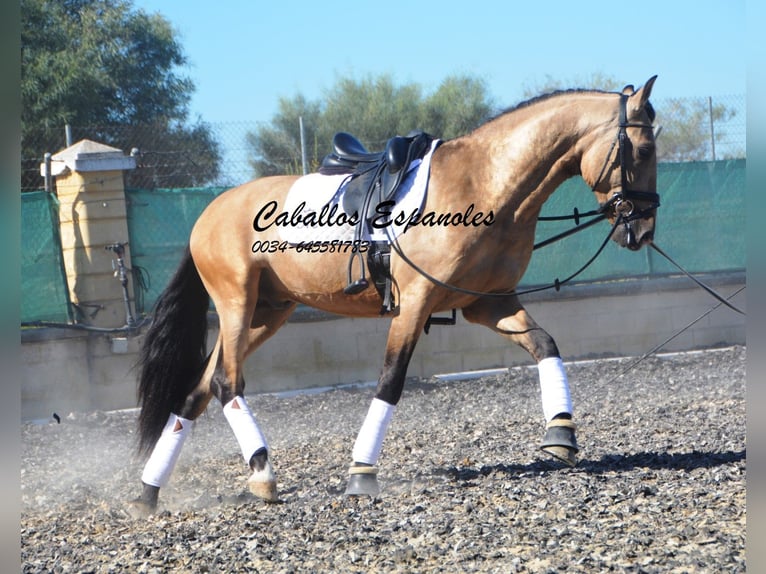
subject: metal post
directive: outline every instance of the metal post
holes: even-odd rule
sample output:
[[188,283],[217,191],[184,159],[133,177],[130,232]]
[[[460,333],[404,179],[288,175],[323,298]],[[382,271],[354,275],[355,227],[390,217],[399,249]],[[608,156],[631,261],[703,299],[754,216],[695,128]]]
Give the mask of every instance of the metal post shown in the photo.
[[306,154],[305,145],[304,128],[302,116],[299,116],[300,141],[301,145],[302,172],[303,176],[307,174],[307,169]]
[[65,131],[66,147],[70,147],[72,144],[72,132],[71,127],[68,123],[66,124],[65,125]]
[[[116,266],[115,275],[119,280],[122,287],[123,295],[123,301],[126,313],[126,327],[133,328],[137,325],[131,309],[128,288],[128,280],[127,269],[124,263],[124,257],[126,242],[123,243],[116,243],[105,246],[105,249],[114,252],[116,256]],[[115,262],[113,261],[112,266],[115,267]]]
[[52,153],[48,152],[44,154],[44,166],[45,171],[44,178],[45,191],[49,193],[53,191],[52,178],[52,172],[51,174],[52,166]]
[[712,97],[708,96],[709,110],[710,134],[711,139],[712,161],[716,161],[715,142],[714,123],[713,112]]

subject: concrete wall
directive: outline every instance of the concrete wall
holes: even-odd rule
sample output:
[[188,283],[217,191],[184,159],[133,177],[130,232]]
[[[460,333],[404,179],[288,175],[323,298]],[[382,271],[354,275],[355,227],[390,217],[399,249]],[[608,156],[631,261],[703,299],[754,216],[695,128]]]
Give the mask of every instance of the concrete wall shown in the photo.
[[[566,286],[559,293],[547,292],[524,297],[525,308],[554,337],[565,360],[602,357],[641,355],[668,339],[715,305],[716,301],[686,278],[635,280],[613,283]],[[106,334],[50,329],[22,331],[22,419],[49,418],[54,411],[63,416],[72,411],[136,407],[135,363],[142,336],[127,339]],[[248,392],[272,392],[377,380],[381,364],[390,319],[359,319],[333,318],[308,310],[296,312],[290,322],[247,361],[244,374]],[[407,374],[422,377],[458,371],[475,370],[532,363],[525,352],[483,327],[468,324],[459,314],[456,326],[432,326],[430,334],[420,339]],[[662,351],[696,349],[745,343],[745,317],[722,306],[667,344]],[[746,283],[744,273],[706,277],[705,281],[727,297]],[[741,308],[745,307],[745,291],[731,301]],[[215,341],[216,330],[212,327],[208,341]]]

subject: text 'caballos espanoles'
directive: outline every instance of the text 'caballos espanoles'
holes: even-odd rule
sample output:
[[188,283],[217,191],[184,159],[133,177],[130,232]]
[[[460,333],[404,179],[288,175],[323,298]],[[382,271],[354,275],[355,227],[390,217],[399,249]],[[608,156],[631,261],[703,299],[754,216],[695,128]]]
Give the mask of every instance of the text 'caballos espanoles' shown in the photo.
[[[403,211],[394,213],[395,201],[386,201],[378,204],[370,223],[373,229],[384,229],[392,225],[405,226],[405,231],[413,226],[432,227],[440,226],[444,227],[451,226],[475,227],[492,225],[495,220],[493,210],[486,213],[476,210],[474,204],[469,204],[464,211],[441,213],[430,211],[424,213],[416,209],[408,214]],[[273,226],[282,227],[304,226],[309,227],[331,227],[356,226],[359,222],[358,213],[348,214],[342,211],[338,205],[325,205],[318,211],[307,211],[305,202],[299,203],[293,211],[279,211],[278,201],[269,201],[258,212],[253,221],[254,231],[263,232]]]

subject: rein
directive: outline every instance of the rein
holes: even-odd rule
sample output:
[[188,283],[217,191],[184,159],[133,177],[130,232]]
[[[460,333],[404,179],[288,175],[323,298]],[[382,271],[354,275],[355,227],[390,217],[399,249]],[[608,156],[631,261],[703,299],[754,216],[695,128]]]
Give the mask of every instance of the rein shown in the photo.
[[[553,283],[546,285],[521,291],[512,290],[505,292],[486,292],[471,290],[446,283],[432,276],[406,256],[399,245],[396,237],[389,236],[393,250],[412,268],[431,282],[440,287],[463,294],[482,297],[506,297],[512,295],[518,296],[542,291],[550,289],[560,290],[561,286],[571,281],[591,265],[604,249],[618,225],[623,224],[622,215],[619,214],[596,253],[577,271],[563,280],[555,279]],[[582,226],[571,229],[565,234],[570,235],[595,223],[602,220],[605,216],[595,219]],[[543,243],[547,244],[562,237],[557,236]]]
[[675,333],[631,363],[620,372],[607,381],[606,387],[633,369],[643,361],[657,352],[667,344],[680,335],[724,304],[731,307],[728,301],[744,290],[747,286],[742,286],[733,293],[709,309]]
[[[612,204],[605,204],[602,208],[584,213],[580,214],[576,207],[574,210],[574,214],[565,216],[554,216],[538,217],[538,221],[558,221],[574,219],[575,223],[575,227],[560,233],[547,239],[534,244],[533,250],[543,247],[562,239],[587,228],[603,220],[607,217],[605,211]],[[580,217],[595,217],[581,226],[579,222]]]
[[722,304],[739,313],[745,315],[743,311],[730,303],[713,289],[699,280],[683,268],[659,247],[653,242],[649,244],[652,248],[666,259],[700,287],[707,292]]

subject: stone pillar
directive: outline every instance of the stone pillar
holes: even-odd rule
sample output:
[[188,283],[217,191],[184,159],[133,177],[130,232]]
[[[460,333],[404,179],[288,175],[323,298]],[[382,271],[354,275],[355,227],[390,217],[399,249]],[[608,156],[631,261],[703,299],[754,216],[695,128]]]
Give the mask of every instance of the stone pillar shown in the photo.
[[[97,327],[121,327],[127,325],[127,316],[122,287],[113,267],[116,255],[106,246],[128,242],[128,233],[123,171],[135,168],[135,159],[124,155],[121,150],[88,140],[83,140],[51,156],[51,169],[59,202],[60,231],[63,255],[71,300],[75,308],[75,317],[78,322]],[[127,245],[124,254],[125,265],[130,269],[130,253]],[[128,288],[133,309],[133,283],[129,280]]]

